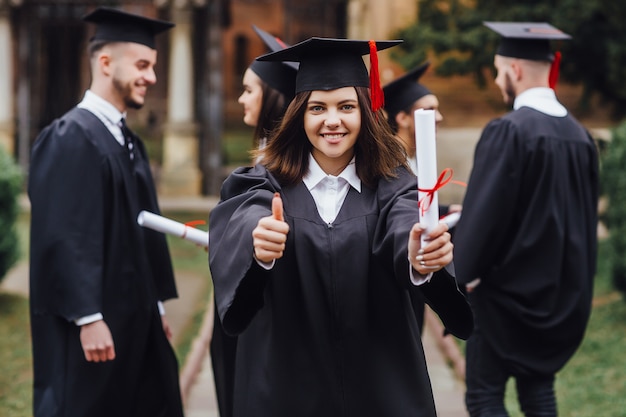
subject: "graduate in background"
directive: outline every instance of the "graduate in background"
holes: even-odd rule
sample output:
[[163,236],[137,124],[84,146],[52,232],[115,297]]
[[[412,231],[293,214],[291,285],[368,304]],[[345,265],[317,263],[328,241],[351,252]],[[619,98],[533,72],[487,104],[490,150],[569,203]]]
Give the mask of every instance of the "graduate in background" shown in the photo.
[[[415,175],[417,175],[416,141],[414,112],[419,109],[431,110],[435,112],[435,118],[436,126],[444,120],[439,108],[439,102],[436,96],[425,86],[418,81],[430,66],[430,62],[426,62],[394,80],[383,87],[385,102],[384,107],[389,125],[403,145],[407,153],[409,166]],[[411,296],[417,321],[420,329],[423,329],[425,300],[420,291],[412,291]],[[455,212],[460,212],[462,208],[458,203],[447,206],[439,205],[440,215],[444,215]]]
[[466,344],[467,386],[466,403],[471,416],[508,416],[504,403],[505,386],[510,377],[514,377],[521,409],[527,416],[557,416],[554,388],[555,375],[568,361],[581,343],[591,310],[593,280],[596,264],[598,181],[598,156],[591,136],[558,101],[553,88],[559,64],[550,48],[549,39],[569,39],[568,35],[546,23],[485,22],[487,26],[502,36],[494,61],[497,74],[495,81],[506,103],[513,106],[513,111],[491,122],[486,126],[476,147],[473,167],[463,205],[464,209],[455,234],[455,263],[458,282],[468,287],[470,301],[476,317],[476,330]]
[[408,289],[417,285],[438,308],[458,313],[457,325],[469,334],[472,325],[469,305],[444,267],[452,261],[452,247],[446,224],[439,224],[429,235],[429,243],[422,248],[415,178],[406,167],[406,155],[382,115],[376,54],[373,58],[371,81],[361,56],[391,47],[400,41],[369,42],[342,39],[312,38],[281,51],[262,56],[259,60],[300,62],[295,95],[280,126],[260,152],[262,163],[250,168],[240,168],[228,177],[222,188],[220,203],[210,213],[209,259],[219,317],[227,334],[238,335],[235,378],[234,416],[401,416],[414,415],[435,417],[436,413],[418,327],[413,316]]
[[139,227],[136,219],[141,209],[159,213],[156,194],[143,142],[124,125],[127,109],[143,107],[147,88],[156,82],[154,67],[156,62],[155,35],[171,28],[174,24],[106,8],[98,8],[83,19],[98,26],[89,44],[92,82],[82,101],[74,108],[45,128],[34,143],[30,167],[28,191],[31,203],[30,299],[34,376],[34,417],[158,417],[183,417],[177,360],[169,341],[170,331],[160,303],[177,295],[170,257],[164,234]]
[[[255,147],[261,149],[267,144],[267,136],[280,122],[288,105],[295,95],[295,82],[297,71],[297,64],[291,63],[258,61],[254,60],[244,74],[243,81],[244,91],[237,101],[244,106],[244,123],[255,127],[254,136]],[[237,337],[228,335],[224,332],[216,312],[210,348],[216,393],[220,417],[230,417],[232,413],[236,345]],[[284,49],[287,45],[278,38],[253,25],[254,29],[270,51],[276,51]]]
[[[253,139],[256,148],[262,148],[266,145],[268,135],[279,123],[287,107],[294,97],[297,63],[289,63],[265,62],[254,60],[245,72],[242,82],[244,90],[237,101],[244,107],[244,123],[255,128]],[[281,40],[253,25],[255,31],[263,41],[270,51],[276,51],[284,49],[287,45]]]
[[414,112],[419,109],[431,110],[435,112],[436,126],[443,121],[443,116],[440,111],[438,98],[425,86],[418,82],[420,78],[430,66],[430,62],[426,62],[389,83],[383,87],[385,102],[384,108],[387,114],[388,123],[407,151],[409,164],[413,172],[417,175],[417,168]]

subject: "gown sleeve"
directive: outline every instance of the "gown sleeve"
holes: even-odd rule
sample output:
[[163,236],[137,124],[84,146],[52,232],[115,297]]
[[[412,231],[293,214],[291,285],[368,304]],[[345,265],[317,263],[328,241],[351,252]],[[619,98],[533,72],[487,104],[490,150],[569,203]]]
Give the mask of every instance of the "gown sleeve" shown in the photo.
[[33,147],[29,177],[29,196],[31,200],[31,295],[33,312],[60,315],[69,321],[102,311],[103,260],[104,250],[101,237],[104,233],[104,219],[102,158],[96,146],[91,142],[89,134],[77,123],[62,119],[50,126],[41,134]]
[[407,245],[410,230],[415,223],[419,221],[417,201],[418,194],[414,176],[410,175],[405,169],[399,169],[398,178],[392,181],[381,180],[378,191],[380,208],[380,218],[374,240],[374,255],[381,259],[393,259],[393,269],[399,285],[410,291],[421,291],[425,298],[428,305],[437,313],[448,332],[462,339],[467,339],[473,330],[473,316],[469,305],[463,293],[459,290],[455,277],[445,268],[434,273],[430,281],[417,287],[412,284],[409,272],[410,268]]
[[219,203],[211,212],[209,218],[209,265],[214,285],[216,307],[225,332],[230,335],[237,335],[245,329],[256,313],[263,305],[263,292],[269,276],[268,272],[258,265],[253,256],[253,243],[252,232],[260,218],[271,215],[271,203],[274,193],[280,191],[279,185],[260,164],[252,168],[239,168],[229,176],[223,184]]
[[519,187],[523,173],[522,143],[518,139],[515,128],[508,120],[496,119],[487,125],[476,147],[473,166],[463,205],[463,211],[455,232],[455,263],[458,281],[463,285],[486,273],[486,268],[495,263],[499,250],[504,243],[514,220],[513,215],[518,204]]

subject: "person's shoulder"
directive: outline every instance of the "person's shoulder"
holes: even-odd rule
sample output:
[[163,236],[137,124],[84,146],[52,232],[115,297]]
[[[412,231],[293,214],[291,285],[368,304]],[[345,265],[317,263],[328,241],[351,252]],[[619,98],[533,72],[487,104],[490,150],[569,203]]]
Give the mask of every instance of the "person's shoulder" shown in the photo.
[[511,111],[497,118],[491,120],[487,123],[482,132],[482,137],[494,135],[494,134],[500,136],[508,132],[515,132],[527,125],[527,119],[533,116],[525,110],[519,109],[520,110]]
[[500,119],[503,123],[510,123],[514,125],[518,125],[523,124],[530,119],[536,119],[541,117],[542,113],[529,107],[524,106],[516,110],[511,111],[502,116]]
[[394,177],[379,178],[376,191],[379,196],[390,194],[394,195],[398,193],[404,193],[408,191],[417,189],[417,177],[410,169],[405,166],[398,166],[394,172]]
[[222,186],[222,198],[227,198],[234,195],[237,195],[250,190],[261,189],[270,189],[278,191],[280,187],[279,183],[264,165],[260,164],[252,166],[239,167],[233,170],[226,178]]
[[229,175],[227,179],[233,179],[247,180],[245,179],[253,180],[256,178],[266,178],[271,177],[271,174],[264,165],[260,164],[256,164],[252,166],[243,166],[235,168]]
[[96,116],[87,110],[75,107],[53,121],[47,126],[43,130],[40,136],[53,134],[60,136],[74,135],[81,131],[85,132],[95,127],[99,121]]
[[65,150],[79,148],[86,146],[97,146],[97,142],[94,137],[102,132],[98,129],[106,128],[95,115],[87,110],[76,107],[74,107],[63,115],[54,120],[41,131],[34,142],[33,149],[35,150],[39,147],[44,146],[48,147],[53,146],[58,147]]

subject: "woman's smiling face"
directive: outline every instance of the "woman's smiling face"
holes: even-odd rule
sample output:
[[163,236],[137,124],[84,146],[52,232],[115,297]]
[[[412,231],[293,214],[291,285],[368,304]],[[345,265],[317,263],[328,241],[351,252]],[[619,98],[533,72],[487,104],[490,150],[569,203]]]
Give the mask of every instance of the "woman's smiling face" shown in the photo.
[[311,92],[304,117],[304,128],[307,136],[313,147],[312,154],[322,169],[327,173],[337,174],[337,169],[344,167],[349,163],[354,154],[354,147],[360,132],[361,124],[361,114],[356,91],[353,86],[327,91],[317,90]]

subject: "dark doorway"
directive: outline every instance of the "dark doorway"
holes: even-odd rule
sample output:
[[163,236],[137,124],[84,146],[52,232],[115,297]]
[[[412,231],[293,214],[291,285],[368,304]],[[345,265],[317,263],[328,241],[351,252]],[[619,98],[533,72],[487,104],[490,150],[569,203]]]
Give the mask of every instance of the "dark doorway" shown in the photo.
[[84,6],[66,5],[38,6],[36,12],[41,23],[39,64],[35,76],[39,81],[39,92],[35,92],[34,97],[37,101],[33,103],[39,110],[38,127],[42,128],[77,104],[80,100],[85,87],[82,83],[82,69],[86,63],[85,25],[80,18],[85,12]]

